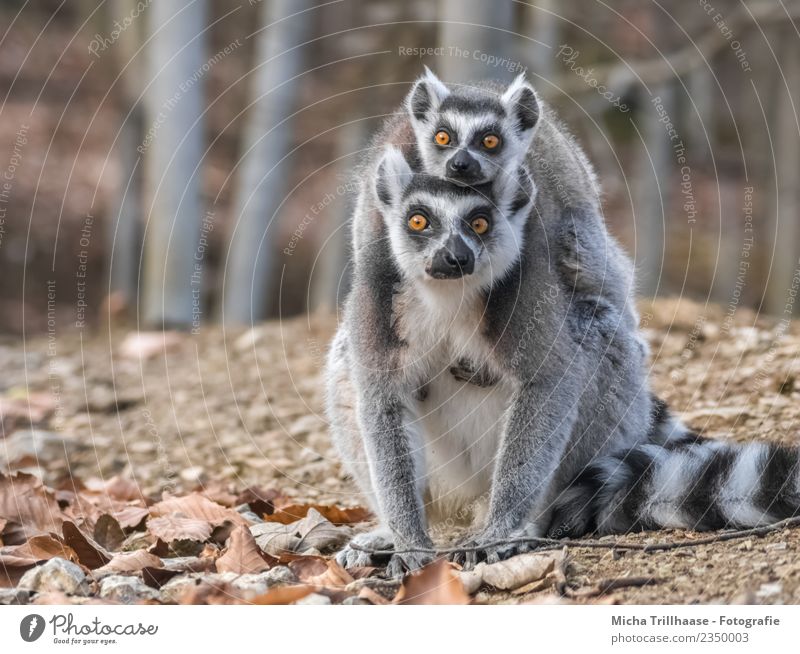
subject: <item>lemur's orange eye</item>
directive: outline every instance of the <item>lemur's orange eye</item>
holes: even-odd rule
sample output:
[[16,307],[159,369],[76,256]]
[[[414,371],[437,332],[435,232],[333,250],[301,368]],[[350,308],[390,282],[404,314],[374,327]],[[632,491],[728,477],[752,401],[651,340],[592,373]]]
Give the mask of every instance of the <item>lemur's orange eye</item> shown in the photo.
[[428,221],[426,217],[420,214],[413,214],[408,221],[408,225],[411,230],[419,232],[424,230],[427,227]]
[[472,229],[476,234],[481,235],[485,234],[488,230],[490,225],[486,217],[482,216],[477,216],[472,219],[470,224]]
[[482,142],[483,146],[488,149],[495,149],[500,143],[500,138],[496,135],[492,134],[488,134],[483,137]]
[[450,134],[444,130],[439,130],[435,135],[434,140],[438,145],[445,146],[449,144],[451,140]]

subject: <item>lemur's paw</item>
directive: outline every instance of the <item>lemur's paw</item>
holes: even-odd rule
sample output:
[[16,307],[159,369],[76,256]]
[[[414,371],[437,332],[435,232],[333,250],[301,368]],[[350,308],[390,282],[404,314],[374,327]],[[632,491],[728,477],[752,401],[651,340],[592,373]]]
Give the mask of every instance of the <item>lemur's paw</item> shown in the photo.
[[450,560],[461,565],[464,570],[471,570],[479,563],[484,562],[488,564],[496,563],[516,555],[530,550],[532,546],[526,543],[512,542],[505,542],[527,537],[522,531],[507,537],[484,534],[463,541],[456,546],[457,550],[450,555]]
[[391,578],[394,577],[400,577],[408,573],[419,569],[432,562],[435,557],[433,553],[423,552],[404,552],[406,553],[394,554],[391,558],[386,569],[386,576]]
[[374,552],[384,552],[394,549],[394,544],[390,533],[379,528],[371,531],[356,535],[347,546],[336,555],[336,561],[344,568],[349,568],[382,565],[390,559],[391,554],[375,554]]

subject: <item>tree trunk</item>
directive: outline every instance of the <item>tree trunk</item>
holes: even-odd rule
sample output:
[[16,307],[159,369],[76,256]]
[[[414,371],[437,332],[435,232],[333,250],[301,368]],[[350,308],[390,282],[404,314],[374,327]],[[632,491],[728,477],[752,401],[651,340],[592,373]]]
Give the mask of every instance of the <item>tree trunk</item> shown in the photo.
[[278,219],[276,215],[285,196],[291,161],[285,159],[292,145],[291,123],[284,122],[295,108],[298,83],[294,78],[303,71],[302,48],[291,49],[306,40],[311,22],[310,16],[305,14],[282,20],[310,6],[309,0],[275,0],[261,4],[263,30],[256,36],[256,67],[250,80],[251,98],[243,134],[243,153],[239,164],[237,192],[235,198],[235,223],[225,264],[225,285],[223,293],[223,320],[247,324],[267,317],[276,304],[268,295],[274,287],[275,271],[275,247],[270,237],[277,227]]
[[[447,50],[439,68],[444,81],[452,83],[462,83],[478,79],[511,79],[515,74],[507,65],[498,63],[504,58],[513,64],[513,20],[515,4],[509,0],[490,1],[484,0],[440,0],[439,10],[440,30],[440,42]],[[491,62],[480,60],[484,55],[497,58]]]
[[176,0],[172,2],[153,2],[147,9],[148,30],[151,37],[148,64],[150,86],[145,98],[145,127],[147,134],[139,147],[145,154],[146,211],[144,288],[143,309],[145,322],[157,326],[189,326],[199,318],[197,300],[200,290],[193,287],[192,278],[197,260],[200,225],[203,218],[199,169],[204,143],[202,113],[206,104],[203,92],[206,58],[205,42],[206,0]]
[[[142,219],[142,158],[137,149],[145,135],[144,110],[141,99],[145,84],[144,55],[139,49],[144,40],[144,16],[126,30],[122,31],[114,54],[115,71],[122,71],[119,112],[123,121],[117,141],[117,149],[120,162],[120,186],[118,195],[119,201],[112,216],[108,235],[109,241],[109,293],[118,298],[126,310],[138,303],[138,269],[141,257]],[[125,0],[123,5],[126,16],[135,10],[139,0]]]

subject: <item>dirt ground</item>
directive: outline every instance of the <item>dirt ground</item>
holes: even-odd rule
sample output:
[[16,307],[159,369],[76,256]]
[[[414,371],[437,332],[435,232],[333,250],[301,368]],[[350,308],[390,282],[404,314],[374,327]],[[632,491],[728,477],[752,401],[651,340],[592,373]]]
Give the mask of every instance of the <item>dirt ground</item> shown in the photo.
[[[328,341],[336,323],[336,316],[314,316],[264,324],[245,331],[205,325],[198,334],[170,337],[164,350],[148,342],[134,343],[127,332],[93,334],[57,333],[25,342],[10,340],[0,343],[0,365],[4,371],[2,395],[7,408],[20,398],[48,405],[35,429],[54,433],[35,453],[15,451],[17,430],[31,428],[14,422],[14,412],[6,409],[3,427],[6,447],[0,446],[0,464],[41,475],[47,485],[58,487],[69,478],[86,479],[117,475],[134,480],[148,496],[158,497],[164,489],[183,492],[202,486],[228,484],[231,488],[272,487],[301,502],[357,506],[360,500],[337,462],[322,415],[322,370]],[[652,379],[656,391],[695,428],[710,436],[737,440],[758,439],[797,443],[796,428],[800,421],[800,361],[800,329],[780,320],[760,318],[741,308],[731,318],[726,307],[662,300],[642,308],[642,324],[653,352]],[[630,576],[654,578],[655,584],[612,591],[605,599],[621,603],[800,603],[800,528],[759,537],[655,553],[570,548],[566,579],[575,587],[590,586],[600,580]],[[624,536],[627,542],[649,542],[698,537],[697,533],[653,532]],[[516,596],[483,593],[476,599],[493,602],[537,600],[537,592]]]

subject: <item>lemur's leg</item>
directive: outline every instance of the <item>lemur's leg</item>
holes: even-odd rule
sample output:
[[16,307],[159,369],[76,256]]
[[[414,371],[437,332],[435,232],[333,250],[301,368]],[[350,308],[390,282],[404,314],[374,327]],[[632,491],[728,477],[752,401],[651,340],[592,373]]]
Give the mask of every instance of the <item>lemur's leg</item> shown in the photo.
[[[393,537],[395,548],[401,550],[419,548],[423,550],[432,548],[432,542],[427,534],[422,495],[425,477],[421,464],[422,448],[406,425],[408,417],[406,407],[384,378],[374,373],[365,375],[358,385],[360,400],[358,414],[381,520]],[[432,553],[422,551],[393,555],[387,570],[389,574],[396,575],[420,567],[432,559]]]
[[474,550],[453,557],[467,567],[471,567],[480,560],[496,561],[507,556],[514,547],[491,545],[495,541],[542,534],[548,525],[530,525],[530,516],[547,490],[570,438],[577,414],[577,384],[567,372],[562,378],[535,379],[518,390],[513,400],[495,467],[486,525],[475,537],[468,540],[464,545]]

